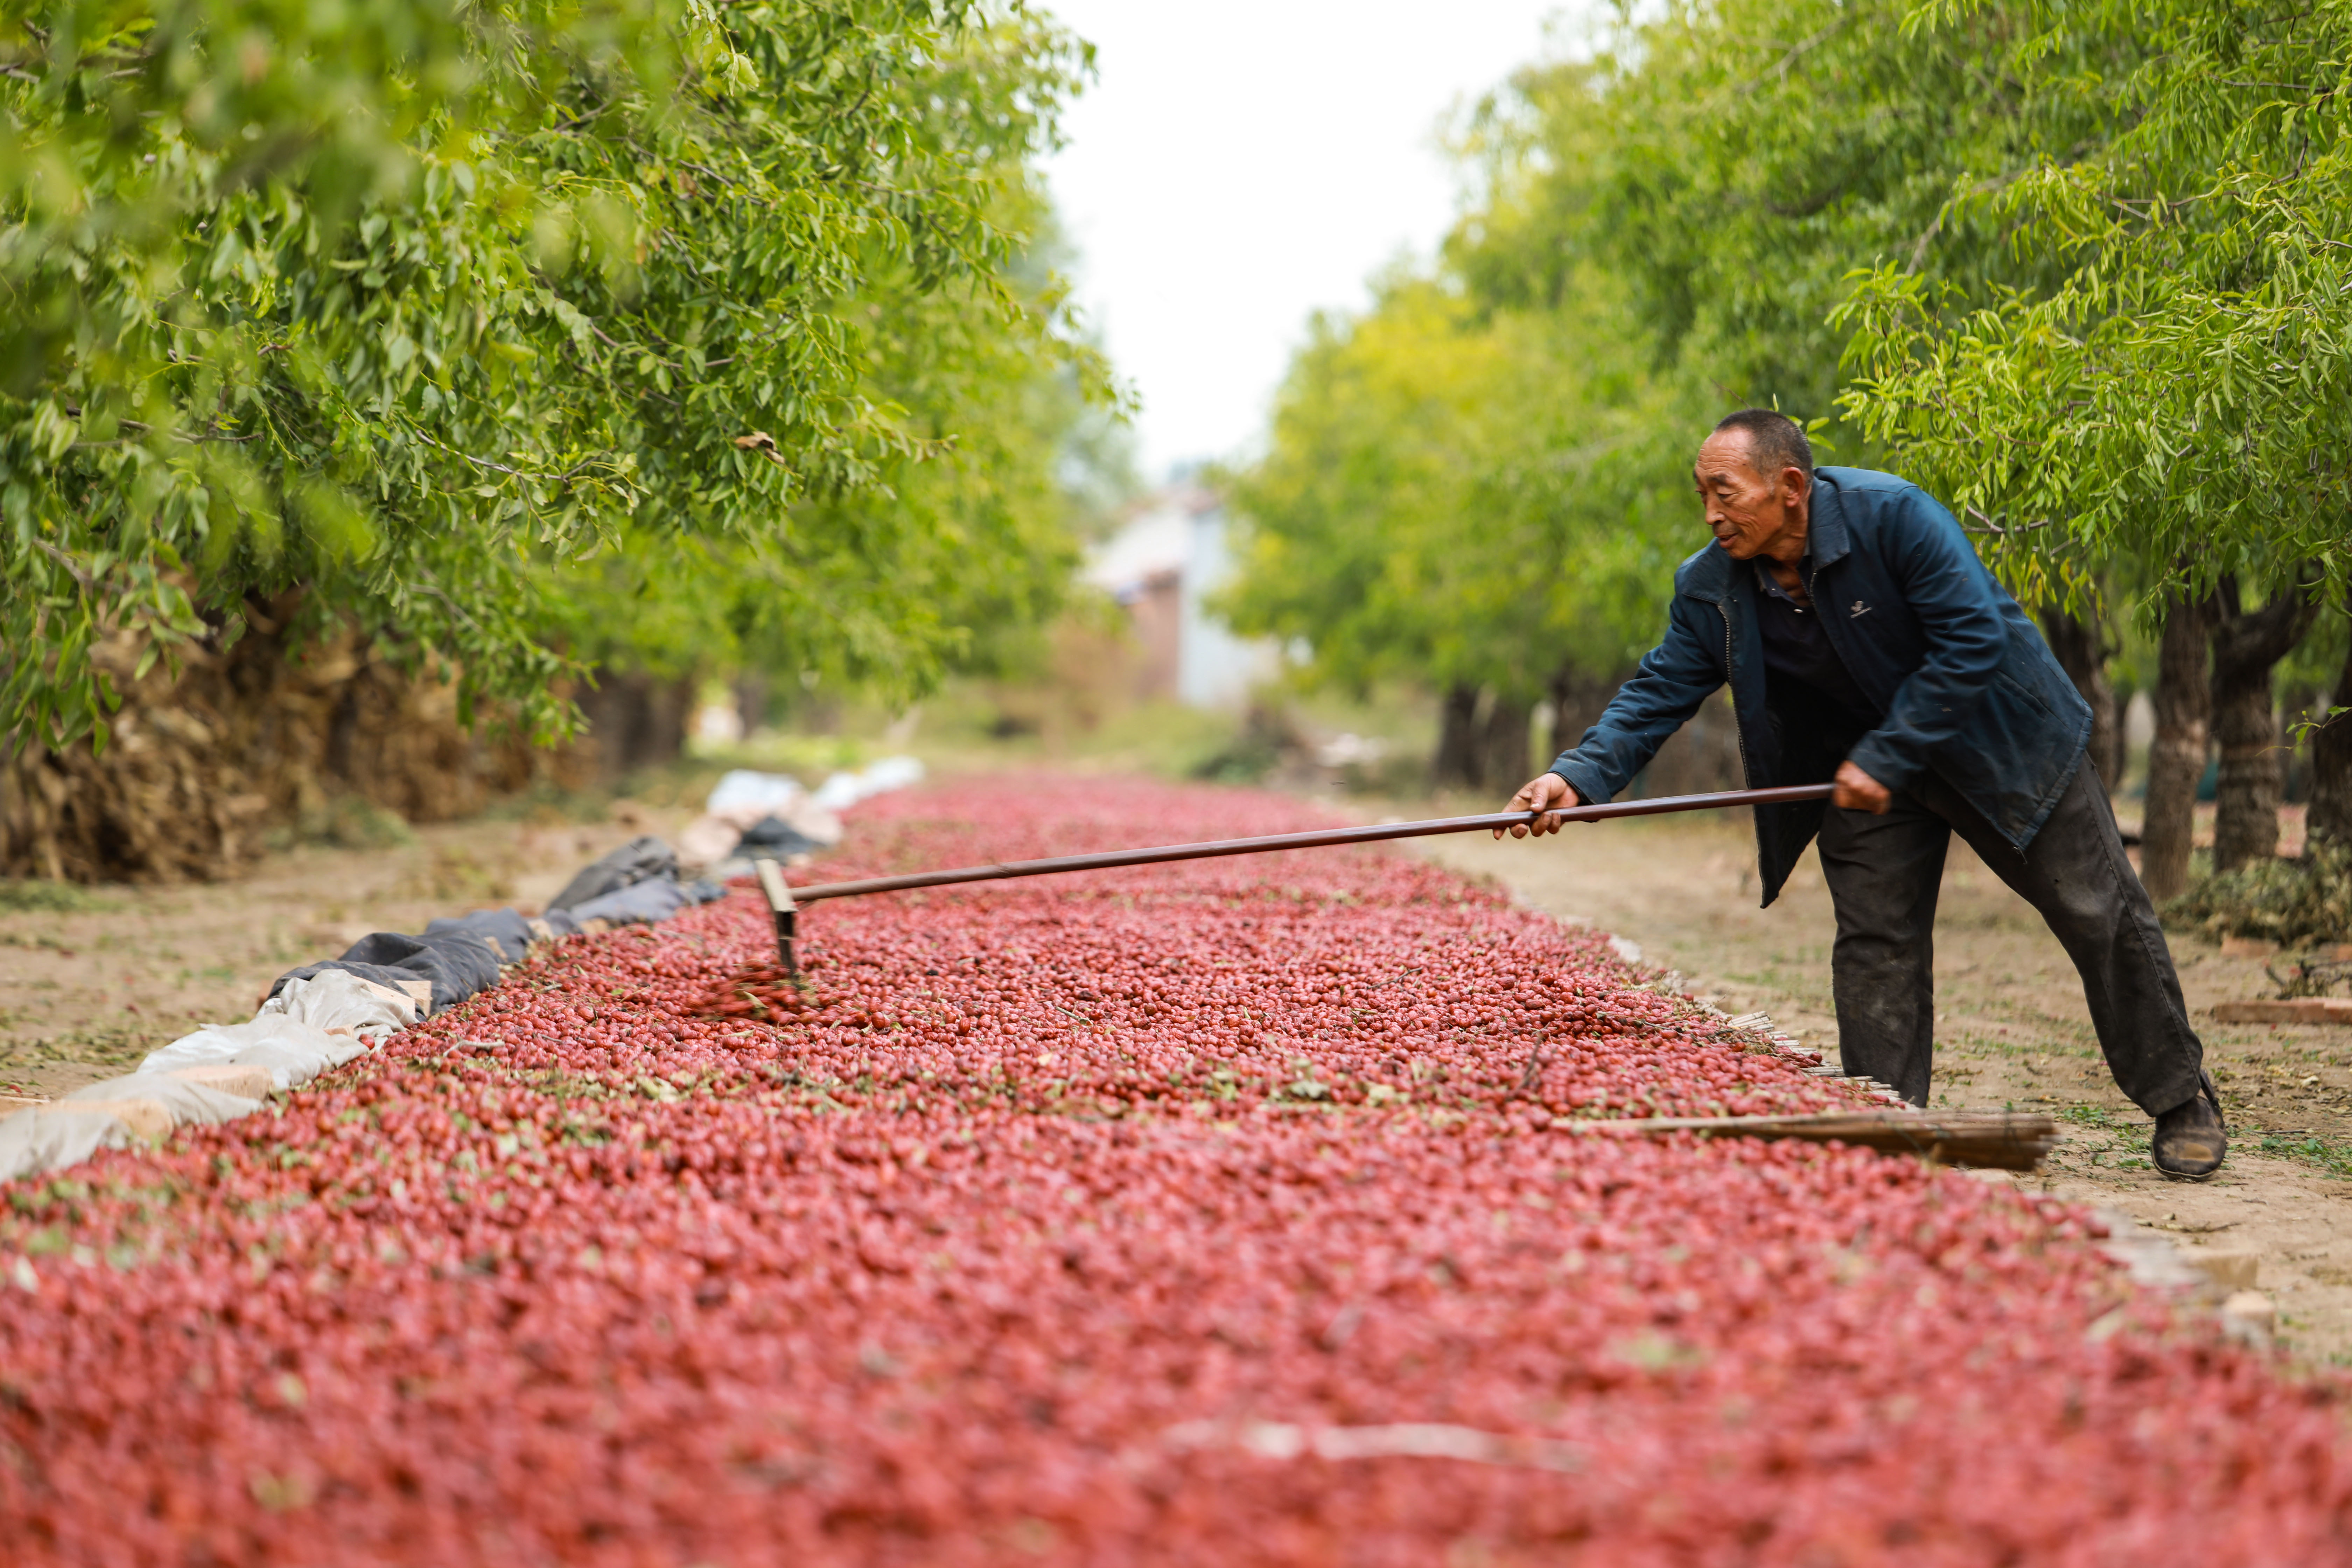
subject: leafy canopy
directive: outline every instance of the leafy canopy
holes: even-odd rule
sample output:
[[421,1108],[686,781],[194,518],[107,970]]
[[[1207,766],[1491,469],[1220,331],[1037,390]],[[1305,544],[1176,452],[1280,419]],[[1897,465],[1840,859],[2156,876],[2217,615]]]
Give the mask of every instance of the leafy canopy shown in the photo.
[[[2202,592],[2231,573],[2282,577],[2314,561],[2341,583],[2347,521],[2342,498],[2352,405],[2352,250],[2342,238],[2352,200],[2345,80],[2352,66],[2352,10],[2340,3],[2261,11],[2210,0],[2171,0],[2157,6],[2101,5],[2021,16],[2010,65],[2028,100],[2099,98],[2106,104],[2099,133],[2077,146],[2037,148],[1984,184],[1954,192],[1947,211],[1999,230],[2008,247],[2044,261],[2046,279],[1969,301],[1882,262],[1859,273],[1840,321],[1853,330],[1849,414],[1998,535],[2005,552],[2067,562],[2124,557],[2145,563],[2153,584]],[[1972,6],[1925,5],[1906,20],[1908,34],[1932,37],[1971,25]],[[2058,70],[2053,61],[2098,52],[2081,39],[2102,41],[2117,68],[2087,79]]]
[[1675,561],[1702,542],[1684,495],[1688,454],[1715,417],[1742,405],[1773,405],[1815,424],[1825,459],[1894,468],[1947,500],[2027,603],[2078,602],[2096,579],[2149,593],[2242,573],[2278,583],[2314,562],[2344,575],[2343,469],[2352,444],[2352,266],[2343,81],[2352,63],[2352,4],[2253,14],[2225,0],[2053,7],[1962,0],[1677,0],[1618,7],[1591,58],[1530,67],[1471,116],[1461,140],[1472,195],[1438,261],[1353,321],[1324,323],[1295,363],[1265,457],[1240,487],[1259,533],[1236,611],[1259,628],[1307,637],[1329,677],[1399,673],[1520,692],[1550,660],[1608,677],[1658,626]]
[[[694,0],[449,5],[441,0],[123,0],[8,7],[0,19],[0,633],[18,654],[0,669],[0,727],[59,743],[102,724],[121,647],[145,663],[189,638],[234,638],[246,597],[302,586],[310,616],[356,616],[404,658],[455,666],[466,695],[507,700],[541,731],[562,721],[551,639],[627,559],[757,568],[806,611],[832,580],[875,585],[877,623],[806,613],[796,633],[822,658],[925,664],[941,639],[915,626],[894,552],[838,517],[957,446],[950,416],[985,397],[892,400],[887,360],[927,318],[950,317],[966,353],[940,375],[1103,390],[1099,367],[1059,333],[1057,297],[1009,280],[1037,211],[1028,164],[1087,64],[1082,47],[1020,8],[910,0],[790,0],[719,8]],[[904,521],[933,557],[956,552],[950,510],[914,508]],[[1020,548],[1055,548],[1025,523]]]
[[[1496,690],[1517,701],[1538,694],[1564,662],[1598,674],[1618,671],[1654,633],[1662,585],[1703,533],[1694,535],[1673,443],[1676,423],[1615,314],[1595,307],[1580,318],[1516,312],[1485,315],[1438,280],[1399,279],[1360,321],[1319,317],[1278,398],[1268,455],[1235,481],[1236,506],[1252,522],[1244,574],[1228,605],[1242,630],[1307,639],[1317,676],[1358,689],[1394,677]],[[1592,279],[1581,301],[1598,308],[1610,293]]]

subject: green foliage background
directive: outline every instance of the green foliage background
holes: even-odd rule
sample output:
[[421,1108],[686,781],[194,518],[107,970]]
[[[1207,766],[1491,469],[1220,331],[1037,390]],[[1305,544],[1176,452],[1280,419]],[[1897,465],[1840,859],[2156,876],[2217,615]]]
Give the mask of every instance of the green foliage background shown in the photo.
[[1282,392],[1267,455],[1236,483],[1255,533],[1232,609],[1245,628],[1310,642],[1318,677],[1355,685],[1402,669],[1517,696],[1564,672],[1614,678],[1655,638],[1674,563],[1707,542],[1688,492],[1688,458],[1716,417],[1744,405],[1775,405],[1813,426],[1825,460],[1898,470],[1949,501],[2025,603],[2149,612],[2168,592],[2241,574],[2252,598],[2312,563],[2342,588],[2352,251],[2343,134],[2352,38],[2343,4],[2265,12],[2221,0],[2052,7],[1960,0],[1676,0],[1615,11],[1590,57],[1528,68],[1455,128],[1469,197],[1454,235],[1430,267],[1383,280],[1370,311],[1320,321]]
[[[1075,546],[1072,455],[1118,393],[1070,321],[1034,165],[1090,63],[1084,45],[1011,0],[599,0],[0,3],[0,729],[58,744],[103,731],[115,670],[237,637],[246,604],[296,590],[313,626],[357,621],[410,668],[445,670],[544,734],[568,722],[559,677],[599,662],[669,671],[752,665],[908,696],[956,669],[1001,668],[1057,606]],[[1703,544],[1683,470],[1698,434],[1728,407],[1774,404],[1814,425],[1830,458],[1898,469],[1948,499],[2028,603],[2143,607],[2235,574],[2252,593],[2315,572],[2342,596],[2351,281],[2342,84],[2352,61],[2347,0],[2275,13],[2220,0],[2047,7],[1964,0],[1675,0],[1613,12],[1590,57],[1529,68],[1454,128],[1470,200],[1438,258],[1381,279],[1368,312],[1319,320],[1281,395],[1267,455],[1233,482],[1255,536],[1230,608],[1242,628],[1309,642],[1318,676],[1358,689],[1397,676],[1523,699],[1568,674],[1618,675],[1654,636],[1674,562]]]
[[145,665],[195,639],[234,640],[247,598],[298,589],[313,623],[356,618],[409,666],[454,670],[466,699],[495,698],[543,734],[568,722],[551,682],[583,659],[751,657],[912,690],[988,652],[991,629],[1049,609],[1071,551],[1055,463],[1084,407],[1113,397],[1104,365],[1070,331],[1058,282],[1032,264],[1052,235],[1032,166],[1088,66],[1085,47],[1022,5],[924,0],[608,0],[601,5],[429,0],[90,0],[0,11],[0,728],[59,744],[102,728],[115,695],[100,648],[128,643]]

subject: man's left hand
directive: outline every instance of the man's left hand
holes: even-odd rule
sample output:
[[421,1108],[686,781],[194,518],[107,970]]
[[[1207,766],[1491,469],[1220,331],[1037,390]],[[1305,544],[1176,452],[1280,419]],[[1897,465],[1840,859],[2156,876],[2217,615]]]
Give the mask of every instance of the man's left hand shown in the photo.
[[1892,793],[1851,761],[1842,763],[1835,775],[1832,804],[1839,808],[1863,811],[1874,815],[1884,815],[1892,805]]

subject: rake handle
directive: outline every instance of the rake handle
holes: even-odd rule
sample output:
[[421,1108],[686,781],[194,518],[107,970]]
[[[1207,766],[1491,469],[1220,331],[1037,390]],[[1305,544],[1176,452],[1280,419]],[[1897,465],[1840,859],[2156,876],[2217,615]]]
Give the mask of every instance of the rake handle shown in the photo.
[[1420,837],[1530,825],[1538,815],[1555,815],[1568,821],[1589,821],[1690,811],[1827,800],[1835,786],[1823,784],[1675,796],[1572,807],[1552,813],[1518,811],[1275,835],[1026,860],[791,888],[780,901],[781,877],[761,876],[772,905],[781,915],[793,907],[824,900],[901,891],[940,886],[1293,849]]

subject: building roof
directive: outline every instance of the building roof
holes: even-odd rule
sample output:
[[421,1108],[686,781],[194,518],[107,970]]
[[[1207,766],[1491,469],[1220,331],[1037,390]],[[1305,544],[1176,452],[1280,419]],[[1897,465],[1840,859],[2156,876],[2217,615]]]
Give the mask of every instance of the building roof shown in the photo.
[[1214,493],[1189,482],[1167,487],[1139,502],[1114,535],[1090,552],[1080,579],[1118,596],[1132,594],[1152,578],[1169,573],[1181,574],[1192,561],[1193,519],[1220,506]]

